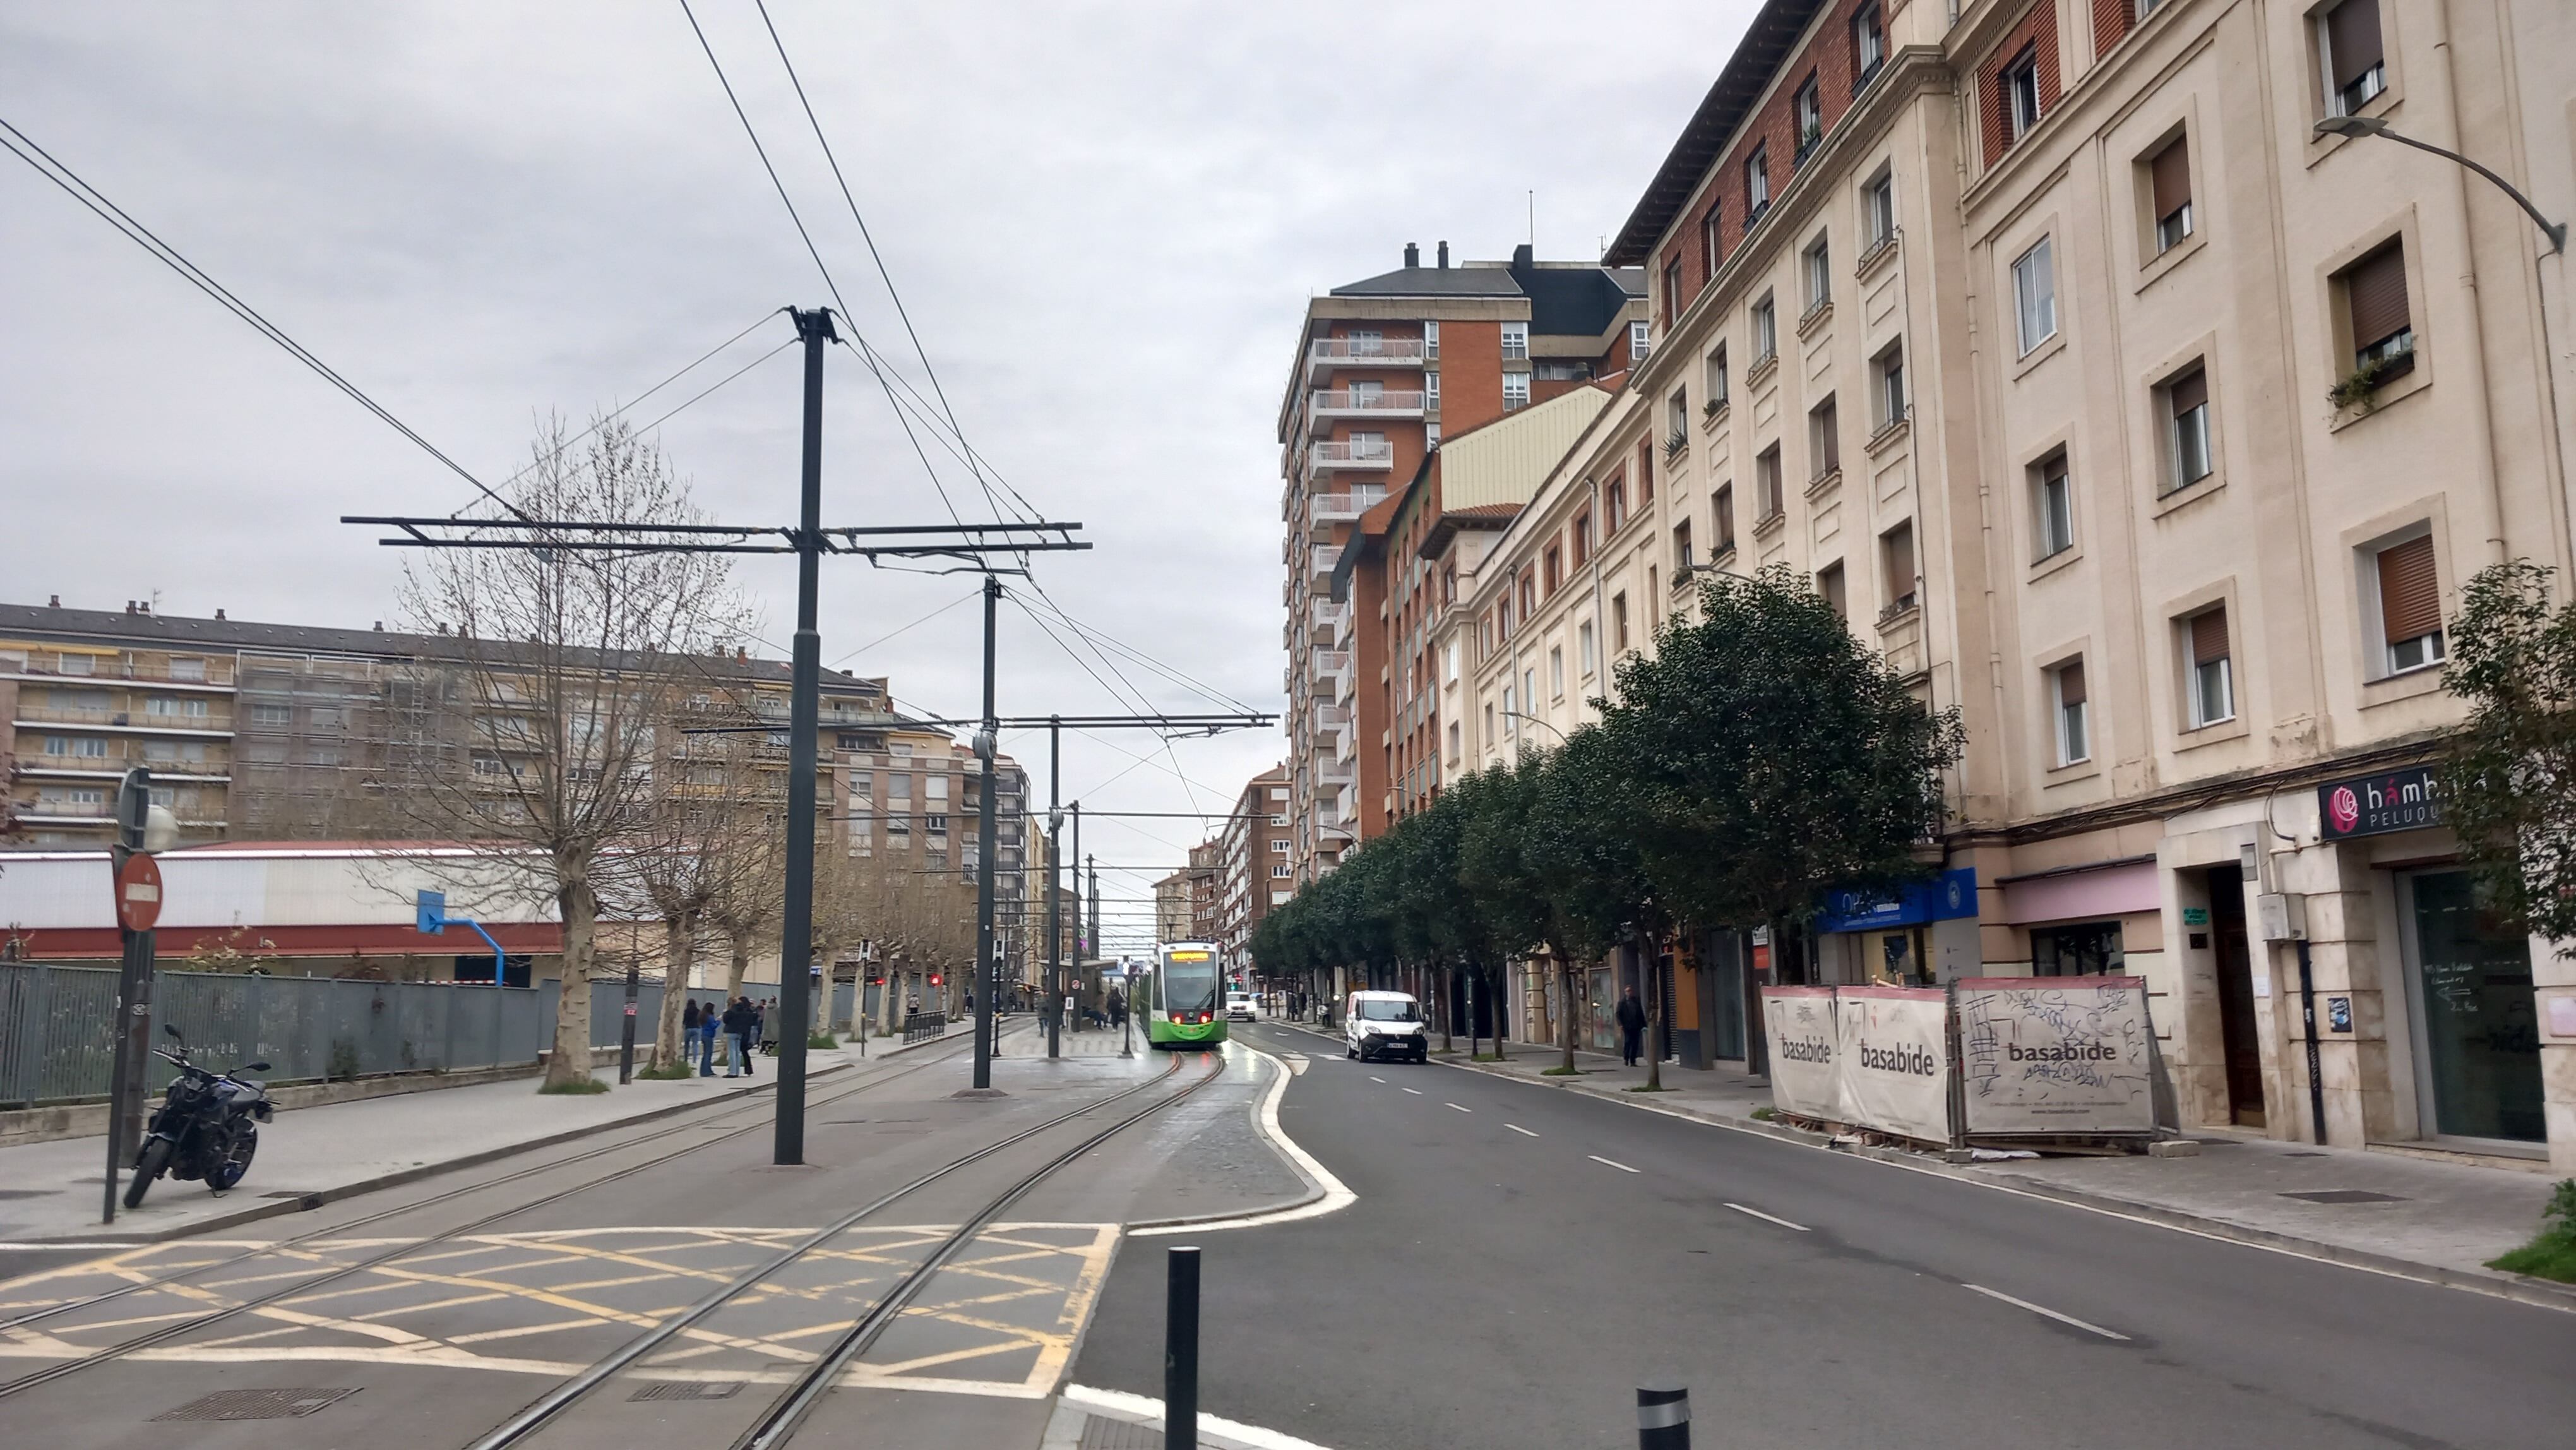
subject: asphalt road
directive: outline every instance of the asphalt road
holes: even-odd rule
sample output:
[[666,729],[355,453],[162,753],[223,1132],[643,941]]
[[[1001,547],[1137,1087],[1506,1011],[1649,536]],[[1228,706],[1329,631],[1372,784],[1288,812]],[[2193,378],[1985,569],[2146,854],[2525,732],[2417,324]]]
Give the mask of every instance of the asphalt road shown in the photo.
[[[1673,1373],[1690,1386],[1698,1445],[1776,1447],[2513,1447],[2576,1446],[2576,1315],[2345,1269],[1454,1068],[1348,1064],[1318,1037],[1266,1023],[1243,1036],[1268,1050],[1309,1055],[1280,1109],[1284,1129],[1359,1195],[1353,1207],[1320,1220],[1205,1234],[1202,1408],[1344,1450],[1441,1445],[1579,1447],[1632,1445],[1634,1386]],[[1166,1238],[1125,1244],[1075,1365],[1075,1382],[1160,1397]]]

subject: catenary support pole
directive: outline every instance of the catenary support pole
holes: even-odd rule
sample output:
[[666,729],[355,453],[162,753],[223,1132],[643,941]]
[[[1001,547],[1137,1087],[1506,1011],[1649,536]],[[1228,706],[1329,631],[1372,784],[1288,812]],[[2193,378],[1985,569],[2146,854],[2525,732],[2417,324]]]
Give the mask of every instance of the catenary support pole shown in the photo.
[[1046,915],[1047,945],[1044,1018],[1050,1059],[1060,1056],[1062,973],[1058,876],[1062,838],[1060,736],[1061,720],[1051,716],[1049,726],[1050,800]]
[[1098,873],[1096,861],[1089,861],[1090,890],[1089,933],[1095,956],[1100,955],[1100,902]]
[[773,1164],[802,1164],[807,1043],[810,1028],[808,995],[793,986],[812,961],[812,911],[816,816],[814,794],[819,703],[818,565],[824,542],[821,522],[821,418],[825,347],[837,339],[829,310],[790,311],[805,350],[803,400],[800,526],[795,539],[798,564],[797,627],[792,641],[790,733],[786,857],[782,929],[778,1086],[774,1123]]
[[1166,1325],[1164,1446],[1195,1447],[1199,1444],[1197,1431],[1200,1283],[1201,1249],[1193,1246],[1171,1248],[1167,1255],[1167,1321]]
[[996,721],[996,625],[1001,586],[998,575],[986,574],[983,590],[984,620],[983,651],[983,724],[974,744],[980,763],[977,889],[977,963],[973,980],[976,1042],[974,1049],[972,1087],[977,1090],[990,1089],[996,971],[994,844],[996,828],[996,787],[994,769],[998,729]]

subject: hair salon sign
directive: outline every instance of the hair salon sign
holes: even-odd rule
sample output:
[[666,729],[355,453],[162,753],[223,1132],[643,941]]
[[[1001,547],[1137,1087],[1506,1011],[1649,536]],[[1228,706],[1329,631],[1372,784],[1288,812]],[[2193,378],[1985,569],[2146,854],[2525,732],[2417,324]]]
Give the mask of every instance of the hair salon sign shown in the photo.
[[2322,840],[2329,841],[2442,825],[2440,790],[2432,767],[2418,765],[2321,785],[2318,789]]

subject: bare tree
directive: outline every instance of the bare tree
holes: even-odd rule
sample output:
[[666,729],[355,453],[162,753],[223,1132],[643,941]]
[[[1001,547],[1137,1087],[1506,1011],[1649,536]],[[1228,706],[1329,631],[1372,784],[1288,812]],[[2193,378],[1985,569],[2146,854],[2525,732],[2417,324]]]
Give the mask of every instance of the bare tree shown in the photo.
[[753,748],[742,734],[675,734],[667,754],[672,772],[655,801],[650,829],[624,859],[633,892],[662,926],[665,988],[655,1035],[656,1064],[685,1063],[688,1050],[679,1037],[692,969],[712,914],[745,888],[744,874],[761,870],[774,859],[777,821],[750,761]]
[[[391,800],[421,835],[502,845],[498,858],[522,864],[557,902],[563,931],[561,998],[545,1089],[562,1090],[589,1084],[589,1008],[604,857],[645,829],[653,814],[664,733],[677,700],[705,678],[704,658],[742,636],[747,621],[723,555],[656,551],[639,535],[635,552],[464,548],[431,551],[405,571],[402,604],[421,634],[449,634],[412,688],[437,696],[440,736],[417,747]],[[661,452],[624,424],[605,419],[578,445],[558,419],[536,440],[532,464],[515,483],[514,505],[536,519],[662,524],[701,521]]]

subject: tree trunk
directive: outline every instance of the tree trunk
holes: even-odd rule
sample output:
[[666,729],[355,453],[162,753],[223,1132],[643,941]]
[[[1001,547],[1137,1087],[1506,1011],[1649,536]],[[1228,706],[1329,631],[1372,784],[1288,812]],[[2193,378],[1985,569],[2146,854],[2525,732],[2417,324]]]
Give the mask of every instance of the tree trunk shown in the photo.
[[744,984],[753,945],[752,933],[738,927],[730,936],[731,951],[725,1000],[727,1005],[744,994]]
[[563,931],[563,961],[555,1034],[543,1084],[549,1089],[591,1080],[590,977],[595,951],[596,898],[581,873],[566,870],[559,875],[558,901]]
[[679,1041],[685,1001],[691,988],[689,982],[696,922],[695,911],[681,911],[666,922],[664,989],[655,1039],[653,1066],[662,1067],[686,1060],[687,1049]]
[[1437,1004],[1442,1036],[1442,1053],[1454,1054],[1453,1018],[1451,992],[1456,968],[1445,965],[1438,969],[1436,980],[1438,996]]
[[1575,1044],[1576,1024],[1574,963],[1560,959],[1559,966],[1563,1020],[1560,1036],[1562,1044],[1562,1070],[1569,1074],[1575,1072]]
[[1503,968],[1498,965],[1481,970],[1479,978],[1491,984],[1488,993],[1488,1015],[1492,1018],[1494,1061],[1507,1061],[1504,1045],[1504,1015],[1505,994],[1502,988]]
[[1636,934],[1641,972],[1647,984],[1647,1015],[1645,1053],[1647,1072],[1645,1087],[1648,1091],[1660,1090],[1660,1068],[1665,1011],[1661,979],[1660,960],[1654,940],[1642,929]]

